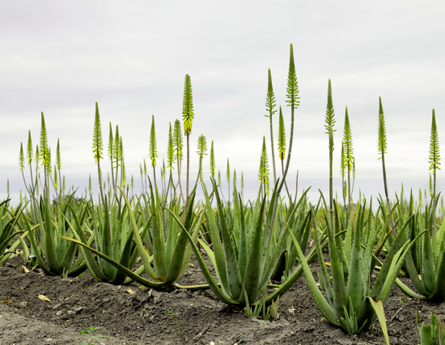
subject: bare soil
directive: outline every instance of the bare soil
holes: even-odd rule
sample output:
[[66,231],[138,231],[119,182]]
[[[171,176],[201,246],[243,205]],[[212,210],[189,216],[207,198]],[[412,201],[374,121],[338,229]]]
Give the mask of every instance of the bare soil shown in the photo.
[[[243,310],[230,307],[218,301],[210,290],[192,292],[169,288],[157,290],[138,287],[134,282],[125,287],[96,282],[89,272],[81,277],[64,279],[58,276],[49,276],[33,271],[22,273],[18,270],[23,262],[17,257],[7,261],[0,269],[0,345],[25,344],[79,344],[83,341],[88,341],[89,336],[78,334],[86,327],[100,327],[95,333],[108,337],[95,340],[97,344],[213,344],[298,344],[385,344],[378,322],[358,336],[351,336],[326,321],[316,305],[302,276],[280,300],[279,307],[280,318],[274,322],[247,318]],[[416,311],[420,311],[425,321],[429,321],[432,310],[441,318],[445,320],[445,309],[443,304],[433,304],[427,301],[417,301],[406,297],[395,286],[385,306],[385,311],[391,344],[418,344],[420,340],[416,324]],[[179,283],[183,285],[205,284],[205,280],[196,260],[192,257],[191,264]],[[314,262],[312,269],[315,273],[318,269],[318,264]],[[39,294],[47,297],[49,301],[38,299]]]

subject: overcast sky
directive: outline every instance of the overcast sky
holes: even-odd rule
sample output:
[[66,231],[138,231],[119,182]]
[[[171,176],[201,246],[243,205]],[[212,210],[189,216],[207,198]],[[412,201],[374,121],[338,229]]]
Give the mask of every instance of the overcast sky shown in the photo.
[[[32,132],[33,145],[39,144],[40,112],[44,111],[50,146],[54,152],[60,138],[63,173],[69,186],[74,185],[83,191],[91,173],[96,191],[97,172],[91,148],[95,102],[99,103],[104,143],[108,140],[108,124],[118,125],[123,138],[127,176],[134,175],[136,188],[140,187],[139,166],[148,157],[151,116],[155,115],[159,166],[166,157],[168,125],[181,118],[185,74],[191,75],[195,114],[191,138],[192,174],[194,182],[198,166],[196,143],[200,133],[206,136],[209,149],[213,139],[215,147],[216,165],[225,180],[226,162],[229,157],[231,168],[244,173],[246,198],[253,198],[259,189],[258,172],[262,141],[266,136],[269,159],[271,164],[269,121],[266,115],[267,70],[271,69],[277,104],[283,107],[288,142],[290,130],[290,110],[285,101],[290,42],[293,44],[301,101],[295,117],[295,137],[289,179],[291,190],[295,190],[295,176],[299,169],[299,190],[312,186],[311,199],[318,200],[318,189],[328,192],[328,139],[324,127],[328,78],[332,81],[333,99],[336,116],[334,176],[336,188],[340,191],[340,146],[343,133],[344,113],[347,105],[351,124],[357,170],[355,198],[359,188],[368,196],[383,193],[382,169],[377,150],[378,98],[382,96],[388,139],[387,172],[391,196],[404,183],[405,189],[428,188],[429,142],[432,109],[435,108],[440,141],[444,151],[445,111],[444,83],[445,77],[445,3],[441,1],[258,1],[142,1],[0,1],[0,199],[6,198],[6,181],[9,177],[11,194],[15,200],[24,188],[18,164],[20,142],[26,145],[28,130]],[[438,171],[438,189],[442,190],[445,171]],[[204,159],[204,176],[209,177],[209,155]],[[278,112],[274,117],[275,141],[278,127]]]

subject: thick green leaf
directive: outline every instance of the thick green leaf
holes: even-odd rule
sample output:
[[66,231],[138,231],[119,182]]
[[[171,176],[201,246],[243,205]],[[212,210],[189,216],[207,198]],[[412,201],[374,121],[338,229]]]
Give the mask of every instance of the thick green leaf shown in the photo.
[[[322,312],[329,321],[334,325],[341,326],[341,324],[337,315],[326,300],[321,292],[317,286],[314,278],[307,263],[306,259],[303,254],[296,238],[292,231],[288,231],[291,237],[296,248],[299,259],[309,287],[312,294],[317,304]],[[330,233],[329,229],[327,233]]]
[[[222,203],[220,199],[215,180],[212,179],[213,188],[214,188],[218,211],[219,222],[221,226],[220,231],[223,243],[223,248],[225,256],[226,275],[227,283],[227,287],[229,292],[232,299],[237,300],[241,296],[242,288],[241,284],[242,284],[241,276],[237,260],[237,256],[232,241],[231,235],[227,226]],[[213,238],[212,239],[212,243],[214,243]]]
[[153,288],[158,288],[166,285],[166,282],[152,282],[136,274],[130,270],[126,267],[115,261],[102,253],[75,239],[66,237],[62,237],[63,239],[74,242],[99,256],[104,259],[119,270],[123,272],[124,274],[128,276],[136,282],[142,285]]
[[375,301],[370,297],[368,295],[367,300],[368,300],[376,315],[379,321],[383,335],[384,335],[386,345],[390,345],[385,316],[382,302],[381,300]]
[[204,261],[197,247],[192,238],[175,214],[168,209],[167,209],[175,219],[182,230],[186,233],[195,255],[197,259],[205,278],[209,284],[210,287],[220,301],[227,304],[237,305],[238,303],[225,294],[220,288],[213,278]]

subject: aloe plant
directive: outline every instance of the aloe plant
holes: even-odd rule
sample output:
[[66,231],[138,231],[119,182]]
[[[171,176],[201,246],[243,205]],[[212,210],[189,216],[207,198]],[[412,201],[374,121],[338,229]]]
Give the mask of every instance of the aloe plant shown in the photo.
[[421,341],[421,345],[445,345],[444,325],[434,312],[431,315],[431,323],[421,323],[421,320],[419,312],[417,312],[416,317],[417,325]]
[[[8,209],[9,205],[10,199],[5,199],[0,204],[0,265],[12,254],[21,241],[24,245],[23,239],[22,237],[22,241],[17,240],[11,247],[7,253],[5,253],[5,250],[15,236],[25,232],[21,230],[16,231],[15,227],[20,216],[22,211],[22,207],[20,204],[13,213]],[[27,252],[27,248],[25,244],[22,248],[23,252]],[[24,256],[27,258],[28,254]],[[25,237],[27,233],[26,231]]]
[[[162,214],[162,208],[157,188],[150,183],[150,198],[148,202],[149,211],[151,215],[149,219],[137,221],[130,202],[121,187],[117,186],[124,198],[129,221],[128,228],[131,228],[131,234],[127,228],[125,246],[120,245],[120,250],[108,250],[107,254],[91,247],[81,235],[81,221],[76,226],[75,232],[76,238],[63,237],[63,239],[80,245],[87,261],[89,268],[98,279],[107,281],[116,282],[115,278],[110,278],[110,274],[103,278],[104,270],[98,269],[90,252],[94,253],[116,269],[111,271],[116,275],[129,277],[125,282],[133,280],[142,285],[154,288],[158,288],[167,285],[171,285],[181,288],[194,289],[207,289],[208,285],[189,286],[185,287],[179,285],[175,282],[181,277],[187,266],[191,253],[191,248],[186,248],[188,235],[195,241],[201,224],[202,212],[196,218],[193,211],[194,193],[192,194],[185,218],[184,225],[187,229],[187,234],[178,231],[172,219],[164,221]],[[143,264],[140,269],[135,272],[131,271],[131,266],[124,263],[133,264],[135,253],[130,255],[128,251],[133,241],[137,242],[135,243]],[[103,241],[109,245],[115,241],[115,235],[108,230],[103,233]],[[179,216],[179,212],[174,204],[175,210],[171,211],[175,218]],[[144,237],[148,246],[148,253],[144,246],[142,240]],[[142,278],[141,274],[145,271],[150,279]],[[169,225],[164,231],[164,223]],[[110,253],[114,253],[115,257],[111,257]],[[141,215],[146,212],[137,212]],[[102,250],[106,250],[105,246]]]
[[[65,219],[73,233],[76,240],[64,236],[63,239],[70,240],[66,243],[75,243],[83,245],[86,248],[91,248],[93,238],[97,250],[131,271],[136,262],[138,252],[134,244],[128,210],[117,207],[109,208],[109,204],[106,197],[103,206],[89,212],[93,217],[93,222],[88,226],[85,219],[85,216],[79,217],[71,207],[72,220]],[[125,281],[126,275],[100,256],[97,261],[91,254],[91,252],[81,247],[81,251],[88,267],[88,268],[97,281],[103,281],[117,284],[121,284]],[[88,240],[84,234],[86,229],[90,236]]]
[[[43,197],[41,197],[38,212],[39,223],[36,224],[24,216],[24,227],[29,233],[28,238],[30,242],[32,253],[35,256],[40,268],[48,274],[53,275],[59,275],[76,276],[86,269],[85,263],[82,263],[83,258],[82,254],[74,261],[78,246],[74,243],[68,243],[62,240],[63,236],[71,235],[71,230],[66,227],[66,220],[71,218],[70,213],[68,208],[74,195],[70,195],[66,204],[62,205],[56,204],[55,213],[52,215],[52,209],[47,204]],[[77,216],[84,217],[85,213]]]
[[[277,195],[279,179],[273,191],[269,208],[265,217],[266,198],[262,196],[260,191],[254,208],[249,230],[240,194],[234,193],[233,209],[236,216],[232,235],[226,220],[226,213],[219,195],[216,181],[212,179],[213,191],[216,201],[218,216],[218,223],[216,222],[214,213],[206,187],[202,184],[206,204],[205,212],[213,250],[203,239],[198,239],[199,244],[206,252],[210,259],[218,277],[219,284],[214,279],[205,263],[199,250],[193,239],[178,217],[172,214],[188,238],[208,284],[219,300],[227,304],[238,305],[261,303],[258,299],[264,295],[271,276],[277,264],[287,237],[286,231],[277,232],[278,228],[275,223],[275,210],[273,206]],[[264,298],[265,303],[269,304],[287,291],[303,272],[299,266],[281,286],[273,286],[279,288],[270,295]],[[315,252],[308,254],[308,261],[312,261],[315,257]],[[289,227],[289,224],[281,224],[280,227]],[[306,227],[308,223],[306,222],[300,225]]]
[[[402,227],[389,250],[375,281],[371,287],[370,278],[375,266],[373,259],[378,256],[380,252],[372,253],[380,229],[376,226],[373,231],[369,231],[367,238],[361,238],[364,233],[364,207],[359,210],[355,227],[352,246],[348,248],[348,242],[343,243],[335,239],[333,234],[328,230],[329,253],[332,279],[329,275],[325,265],[321,264],[321,279],[320,283],[326,291],[327,298],[323,296],[316,283],[294,234],[289,231],[295,246],[311,292],[318,306],[327,319],[333,324],[341,327],[351,334],[360,333],[368,324],[368,326],[378,317],[387,345],[389,343],[383,306],[395,281],[406,256],[417,240],[424,232],[420,233],[411,241],[403,241],[408,222]],[[317,255],[320,263],[324,262],[321,246],[317,231],[314,231],[315,245],[317,249]],[[337,205],[334,200],[335,222],[335,234],[340,233],[340,224]],[[363,250],[361,244],[361,240],[367,241]],[[343,268],[345,266],[349,268],[346,276]],[[344,255],[345,251],[351,252],[350,256]],[[312,221],[312,226],[316,229],[316,224]]]
[[416,290],[422,296],[417,296],[414,292],[402,284],[398,284],[406,294],[419,298],[423,297],[437,302],[441,302],[445,301],[445,223],[443,223],[440,229],[432,240],[432,228],[434,211],[433,206],[438,204],[433,199],[425,208],[425,212],[423,215],[419,206],[416,213],[414,209],[413,195],[411,195],[409,210],[410,220],[410,231],[405,238],[413,238],[420,233],[425,232],[425,236],[407,256],[405,260],[406,270]]

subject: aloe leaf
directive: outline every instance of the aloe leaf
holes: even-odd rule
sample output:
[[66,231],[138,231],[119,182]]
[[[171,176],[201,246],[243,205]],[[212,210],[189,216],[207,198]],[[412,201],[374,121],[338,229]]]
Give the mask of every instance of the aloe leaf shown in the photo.
[[257,298],[265,291],[269,281],[276,267],[279,263],[280,256],[283,251],[284,244],[286,239],[287,231],[283,230],[275,246],[274,251],[272,255],[268,261],[265,269],[262,274],[259,287],[257,290]]
[[[92,256],[91,252],[85,251],[83,247],[80,248],[85,259],[86,264],[88,268],[95,278],[99,281],[107,281],[112,277],[107,277],[102,271],[95,260]],[[67,216],[63,215],[68,225],[71,229],[74,235],[77,239],[76,241],[86,244],[86,240],[83,233],[81,226],[74,211],[70,205],[70,207],[74,220],[75,228],[71,223],[66,217]]]
[[[162,223],[162,217],[160,211],[160,206],[159,204],[157,187],[155,185],[156,199],[155,197],[152,184],[150,183],[149,188],[150,186],[151,204],[150,202],[152,218],[153,250],[153,254],[154,258],[153,262],[155,271],[162,281],[163,279],[164,281],[167,271],[165,263],[165,252],[164,254],[165,246],[164,233]],[[129,211],[132,207],[128,204]]]
[[367,298],[377,317],[381,327],[381,329],[385,339],[385,344],[390,345],[385,316],[382,302],[381,300],[375,301],[370,297],[368,296]]
[[[266,220],[264,228],[262,235],[261,252],[259,252],[260,256],[265,254],[264,258],[261,262],[260,271],[260,275],[263,275],[264,267],[267,261],[271,259],[270,255],[272,251],[271,245],[272,247],[274,243],[274,239],[276,232],[275,222],[276,214],[278,206],[277,194],[279,181],[281,179],[278,179],[274,187],[271,199],[269,208],[267,211]],[[252,252],[249,254],[252,255]],[[264,214],[264,212],[260,214]]]
[[422,324],[419,328],[418,326],[419,332],[419,333],[422,345],[435,345],[435,342],[433,342],[432,332],[432,328],[431,324]]
[[[20,236],[18,236],[18,239],[13,243],[9,249],[9,253],[6,254],[2,256],[0,256],[0,264],[6,261],[13,253],[20,244],[23,252],[23,256],[25,261],[28,260],[29,254],[29,249],[27,245],[24,240],[25,237],[29,234],[28,230],[24,231],[24,232],[20,230],[18,233],[24,233]],[[1,252],[2,253],[4,252],[4,248]]]
[[41,204],[40,206],[44,221],[43,228],[44,233],[43,236],[44,252],[48,270],[54,273],[59,274],[61,273],[58,268],[58,264],[57,251],[55,247],[54,240],[53,235],[54,237],[54,226],[50,215],[48,206],[41,199]]
[[225,260],[225,256],[218,229],[215,220],[212,207],[210,201],[205,185],[203,183],[203,189],[206,201],[206,216],[208,223],[214,252],[215,256],[215,267],[218,271],[220,276],[218,277],[222,286],[223,286],[225,291],[229,291],[228,287]]
[[[233,246],[232,239],[225,220],[222,202],[219,197],[215,180],[212,179],[212,182],[215,193],[216,198],[219,217],[221,228],[221,232],[223,243],[223,248],[225,256],[225,262],[227,279],[227,283],[228,291],[230,291],[230,296],[236,301],[240,296],[242,291],[241,286],[242,282],[238,264],[235,250]],[[213,244],[213,237],[212,242]]]
[[[260,272],[262,261],[264,257],[261,252],[262,238],[262,231],[263,221],[261,216],[258,219],[256,224],[254,236],[252,240],[250,252],[243,284],[245,287],[245,291],[249,297],[250,302],[255,302],[255,298],[256,299],[261,276],[261,272]],[[265,204],[265,198],[263,198],[260,211],[260,215],[263,215]]]
[[428,298],[433,295],[431,293],[425,289],[424,284],[418,277],[418,273],[416,268],[412,257],[412,252],[408,253],[405,259],[406,266],[410,279],[414,286],[417,291],[422,295]]
[[3,243],[0,243],[0,253],[3,253],[10,240],[15,236],[21,233],[23,233],[23,231],[18,231],[11,234],[7,237]]
[[351,220],[348,225],[346,234],[344,242],[344,249],[346,260],[347,258],[346,266],[350,267],[351,263],[352,249],[353,243],[352,243],[353,223]]
[[[167,269],[167,274],[168,276],[168,271],[173,257],[173,253],[175,249],[176,239],[178,238],[178,234],[182,235],[181,231],[178,232],[178,227],[176,221],[171,217],[166,217],[165,212],[163,212],[163,218],[165,222],[166,230],[165,257],[165,262]],[[173,209],[174,205],[171,205],[170,209],[171,208]]]
[[444,301],[445,299],[445,251],[443,247],[442,247],[440,252],[438,256],[439,256],[440,264],[439,264],[436,277],[437,277],[435,288],[432,296],[430,297],[434,300],[440,301]]
[[131,206],[123,190],[117,185],[116,186],[120,191],[125,200],[128,210],[131,222],[133,226],[133,234],[136,241],[141,258],[144,266],[147,273],[152,279],[156,280],[160,280],[159,275],[153,271],[149,262],[149,256],[147,255],[142,242],[141,237],[139,234],[136,222],[132,211]]
[[[362,230],[361,222],[357,222],[353,242],[350,265],[348,280],[347,285],[347,290],[350,297],[350,301],[352,304],[355,312],[358,313],[365,297],[363,286],[363,277],[362,262],[363,258],[361,254],[360,237],[360,230]],[[351,220],[350,225],[353,223]]]
[[[398,232],[396,237],[393,242],[383,263],[383,265],[379,273],[369,294],[371,296],[380,296],[381,291],[385,283],[391,267],[393,259],[399,248],[399,243],[403,240],[406,229],[406,223]],[[380,254],[376,251],[375,254],[376,257]],[[388,236],[389,232],[387,235]]]
[[[200,215],[196,218],[195,219],[192,225],[192,234],[191,236],[194,243],[195,243],[198,237],[200,228],[204,223],[202,219],[204,216],[205,212],[203,211],[199,211]],[[186,249],[185,258],[181,271],[180,276],[182,276],[187,268],[190,260],[191,254],[193,250],[191,245],[188,245]]]
[[[398,260],[397,262],[386,278],[385,283],[380,293],[379,292],[379,297],[384,303],[385,301],[398,274],[406,256],[415,243],[425,232],[425,231],[416,236],[415,241],[405,243],[394,258],[393,260]],[[372,293],[371,296],[375,296]]]
[[423,260],[422,280],[427,291],[433,293],[435,289],[436,283],[436,273],[431,243],[431,237],[428,229],[425,234],[423,241],[423,255],[422,262]]
[[[217,269],[215,258],[215,256],[213,252],[210,248],[205,242],[198,238],[198,241],[208,256],[214,268],[219,281],[221,281],[220,277],[219,272]],[[220,287],[222,291],[222,293],[226,295],[227,296],[229,296],[229,291],[226,290],[222,284],[218,284]],[[237,300],[237,303],[241,301],[239,300]]]
[[58,270],[62,270],[65,268],[69,271],[71,267],[76,253],[77,245],[74,243],[68,243],[68,245],[60,262],[58,268]]
[[[119,261],[120,265],[121,265],[127,268],[131,271],[132,270],[132,266],[130,263],[132,255],[131,251],[133,244],[133,240],[132,236],[129,236],[126,241],[124,247],[123,247],[121,252]],[[110,283],[115,284],[122,284],[125,280],[127,276],[126,276],[124,272],[118,269],[115,269],[115,272],[113,277]],[[137,249],[133,251],[137,253]]]
[[[343,315],[343,306],[347,305],[348,301],[346,284],[345,283],[343,268],[342,263],[339,258],[337,252],[338,248],[336,248],[336,241],[330,231],[327,231],[328,237],[329,247],[329,251],[331,266],[332,277],[334,309],[338,318]],[[338,212],[338,208],[335,199],[334,202],[334,215],[333,219],[334,223],[335,233],[336,234],[340,232],[340,224]]]
[[139,276],[118,262],[110,258],[104,254],[75,239],[66,237],[62,237],[63,239],[74,242],[99,256],[108,262],[129,277],[139,284],[153,288],[159,288],[167,284],[164,282],[152,282],[146,279]]
[[37,262],[40,268],[46,273],[50,275],[54,275],[54,273],[50,271],[43,260],[42,256],[40,255],[40,251],[37,245],[36,240],[36,236],[34,230],[34,228],[38,227],[40,225],[38,224],[33,227],[31,227],[27,218],[28,217],[24,217],[25,221],[25,226],[26,226],[29,233],[29,240],[31,244],[31,247],[34,252],[35,253]]
[[173,212],[168,209],[165,209],[174,217],[183,232],[184,231],[186,233],[190,244],[197,259],[203,273],[210,287],[220,301],[224,303],[233,305],[237,305],[238,303],[222,292],[210,273],[196,245],[190,235],[184,227],[180,221]]
[[[179,279],[181,271],[183,264],[185,253],[185,248],[187,244],[188,239],[186,234],[182,231],[181,231],[174,250],[172,254],[171,263],[168,269],[166,277],[166,281],[173,282]],[[190,232],[192,223],[193,208],[193,204],[195,196],[195,193],[192,193],[189,202],[189,206],[184,223],[184,227]],[[203,213],[199,217],[199,223],[201,219],[203,214]]]
[[407,295],[412,298],[418,299],[422,299],[426,298],[425,296],[417,294],[407,286],[398,278],[396,278],[395,282],[400,289]]
[[[301,263],[300,264],[283,284],[279,285],[281,286],[271,294],[265,300],[266,304],[270,304],[274,300],[285,293],[295,282],[304,272]],[[308,265],[314,261],[317,256],[316,249],[314,246],[310,251],[306,258],[306,261]],[[320,246],[323,251],[328,246],[328,242],[325,242]],[[343,235],[345,231],[336,234],[336,237]],[[326,239],[324,238],[321,240],[323,241]]]
[[[337,315],[326,300],[317,286],[314,278],[307,263],[306,259],[303,254],[297,240],[295,236],[292,232],[288,230],[291,237],[296,248],[297,252],[302,268],[307,280],[308,285],[313,296],[317,304],[322,312],[329,321],[334,325],[341,326],[341,324]],[[330,232],[328,229],[328,233]]]
[[328,274],[326,266],[324,263],[324,258],[319,239],[318,231],[315,224],[313,209],[309,210],[310,219],[309,217],[308,227],[312,227],[314,231],[315,246],[317,253],[318,261],[320,265],[321,277],[322,281],[321,282],[325,288],[326,294],[331,305],[333,304],[333,292],[329,274]]
[[240,205],[242,205],[241,195],[238,195],[238,204],[234,207],[239,207],[239,224],[240,222],[239,230],[240,234],[239,245],[239,253],[238,260],[239,268],[242,280],[244,280],[246,271],[247,263],[248,249],[249,249],[248,245],[247,232],[244,211]]

